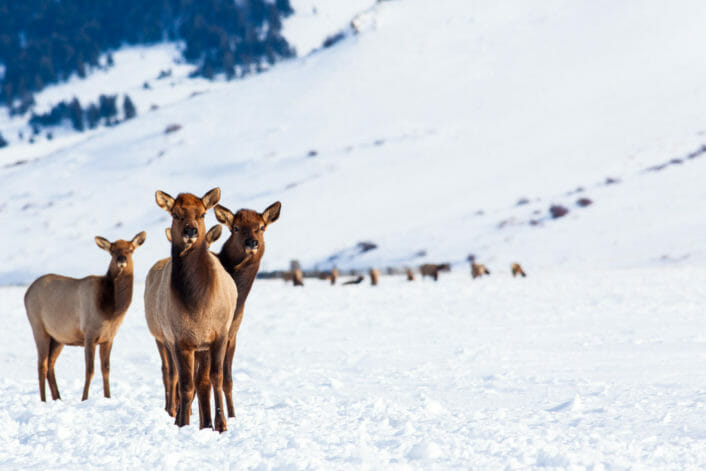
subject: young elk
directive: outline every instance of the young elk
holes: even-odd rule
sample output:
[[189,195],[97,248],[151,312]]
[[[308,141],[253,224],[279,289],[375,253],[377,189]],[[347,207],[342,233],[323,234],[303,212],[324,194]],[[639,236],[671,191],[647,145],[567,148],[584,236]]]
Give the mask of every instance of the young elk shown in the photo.
[[492,274],[490,272],[485,265],[478,263],[472,262],[471,265],[471,274],[473,279],[480,277],[484,275],[488,275]]
[[526,275],[519,263],[512,263],[511,266],[511,270],[513,277],[517,277],[515,276],[520,275],[523,277],[526,277]]
[[94,373],[94,361],[96,345],[100,345],[100,354],[104,396],[110,398],[109,379],[110,353],[113,341],[131,302],[133,283],[133,271],[132,252],[145,241],[146,233],[142,231],[129,242],[120,239],[112,243],[101,237],[94,237],[97,245],[111,254],[111,260],[106,276],[90,276],[80,279],[76,279],[48,273],[34,281],[28,289],[24,299],[27,315],[32,328],[38,354],[39,391],[41,400],[46,402],[45,379],[49,384],[52,400],[60,399],[54,369],[55,363],[64,345],[85,346],[85,379],[82,400],[87,400],[91,380]]
[[[175,424],[179,426],[188,425],[194,393],[194,361],[197,354],[201,364],[210,369],[210,380],[215,402],[215,429],[220,432],[227,430],[222,400],[223,364],[228,334],[237,301],[237,289],[234,282],[221,265],[217,257],[208,251],[204,219],[206,212],[220,200],[220,190],[215,188],[200,198],[188,193],[180,193],[176,199],[161,191],[156,192],[156,204],[172,215],[171,235],[171,257],[157,262],[148,272],[145,288],[145,314],[149,330],[155,338],[162,362],[162,369],[168,413],[176,416]],[[200,408],[202,428],[211,427],[210,404],[207,400]],[[176,407],[177,396],[180,403]]]
[[[223,384],[229,417],[235,417],[234,406],[232,396],[233,383],[232,376],[232,368],[236,344],[236,337],[243,319],[245,303],[259,269],[261,260],[265,252],[265,246],[264,233],[267,227],[280,217],[281,203],[276,201],[261,213],[247,209],[241,209],[234,214],[226,207],[218,205],[214,209],[217,219],[231,230],[231,236],[224,244],[218,257],[222,265],[235,282],[239,293],[237,303],[233,313],[233,321],[230,328],[224,366],[224,379]],[[208,391],[207,384],[198,385],[199,403],[207,397]]]

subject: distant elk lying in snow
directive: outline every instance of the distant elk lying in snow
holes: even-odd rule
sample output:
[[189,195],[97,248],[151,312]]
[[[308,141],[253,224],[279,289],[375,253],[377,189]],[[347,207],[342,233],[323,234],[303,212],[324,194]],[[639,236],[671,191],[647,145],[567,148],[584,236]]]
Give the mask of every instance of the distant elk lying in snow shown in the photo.
[[350,285],[359,284],[365,279],[364,276],[360,275],[355,278],[356,279],[349,280],[343,283],[344,287],[346,285]]
[[54,368],[57,359],[64,345],[85,346],[85,379],[82,400],[87,400],[91,380],[94,373],[94,361],[96,345],[100,345],[100,355],[104,397],[110,398],[109,379],[110,355],[113,341],[132,299],[133,279],[132,252],[146,240],[146,232],[140,232],[131,241],[119,240],[112,243],[101,237],[95,237],[97,245],[111,254],[111,260],[106,276],[90,276],[80,279],[76,279],[54,274],[47,274],[34,281],[27,290],[24,300],[28,318],[31,325],[38,353],[38,372],[40,399],[46,402],[45,382],[49,383],[52,399],[60,399]]
[[428,276],[433,277],[434,281],[438,281],[439,272],[443,271],[450,272],[450,264],[445,263],[443,264],[425,264],[420,267],[420,270],[422,277]]
[[491,273],[487,268],[485,265],[479,263],[473,262],[471,262],[471,275],[473,279],[480,277],[484,275],[490,275]]
[[526,275],[519,263],[512,263],[511,267],[511,271],[514,278],[518,275],[523,276],[521,277],[526,277]]

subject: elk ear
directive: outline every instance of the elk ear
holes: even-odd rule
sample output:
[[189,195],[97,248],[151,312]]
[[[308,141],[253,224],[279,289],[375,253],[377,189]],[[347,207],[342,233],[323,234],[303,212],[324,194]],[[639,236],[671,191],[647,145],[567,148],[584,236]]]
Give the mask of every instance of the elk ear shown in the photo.
[[279,218],[280,214],[281,207],[281,203],[278,201],[268,207],[262,214],[263,218],[268,225],[273,222],[274,222]]
[[234,219],[234,214],[227,208],[219,204],[215,206],[214,210],[217,220],[225,225],[230,228],[232,226]]
[[171,213],[175,201],[173,197],[166,193],[158,189],[155,194],[156,203],[163,209]]
[[211,244],[219,239],[222,233],[222,227],[219,223],[210,228],[206,235],[206,243],[210,245]]
[[172,241],[171,230],[171,228],[166,228],[165,231],[166,237],[170,243]]
[[201,198],[202,202],[207,210],[213,207],[220,199],[220,188],[216,187],[208,192]]
[[112,246],[111,242],[104,238],[99,236],[95,236],[95,240],[98,247],[102,249],[110,252],[111,246]]
[[143,231],[139,233],[130,241],[134,249],[140,246],[145,242],[146,238],[146,233],[147,232]]

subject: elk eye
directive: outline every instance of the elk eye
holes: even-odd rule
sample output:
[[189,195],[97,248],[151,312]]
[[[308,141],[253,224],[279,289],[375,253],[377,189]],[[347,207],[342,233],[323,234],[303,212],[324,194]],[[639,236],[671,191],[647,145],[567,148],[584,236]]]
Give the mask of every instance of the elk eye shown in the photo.
[[205,213],[203,214],[201,214],[200,217],[201,218],[203,219],[205,217]]
[[264,231],[265,230],[265,226],[261,226],[260,229],[260,231]]
[[237,233],[235,232],[239,232],[239,230],[237,226],[233,226],[232,231],[232,232]]

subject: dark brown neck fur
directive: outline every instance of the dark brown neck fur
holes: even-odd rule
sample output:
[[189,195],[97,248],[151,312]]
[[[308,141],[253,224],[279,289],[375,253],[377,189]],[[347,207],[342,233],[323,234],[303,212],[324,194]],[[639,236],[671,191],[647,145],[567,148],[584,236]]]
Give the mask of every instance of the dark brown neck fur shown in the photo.
[[133,285],[133,275],[132,271],[124,270],[116,275],[109,270],[107,274],[100,278],[100,286],[98,296],[98,303],[101,313],[107,318],[111,318],[116,317],[124,313],[128,308],[131,302]]
[[194,247],[185,256],[179,256],[183,249],[172,246],[172,261],[171,286],[184,307],[191,311],[196,310],[199,306],[208,300],[213,283],[213,276],[207,248],[204,240],[199,245]]
[[235,282],[238,292],[236,312],[241,311],[251,289],[259,269],[261,259],[264,253],[264,245],[259,249],[256,255],[251,257],[243,266],[236,270],[235,267],[245,260],[246,256],[245,252],[234,247],[232,235],[226,242],[218,256],[222,265]]

